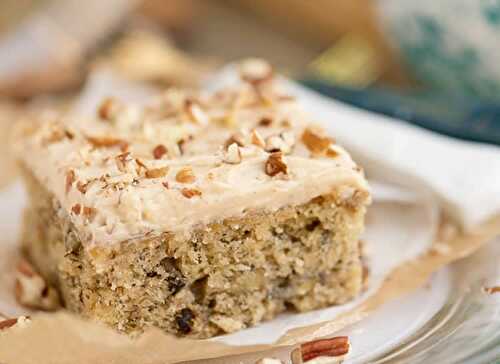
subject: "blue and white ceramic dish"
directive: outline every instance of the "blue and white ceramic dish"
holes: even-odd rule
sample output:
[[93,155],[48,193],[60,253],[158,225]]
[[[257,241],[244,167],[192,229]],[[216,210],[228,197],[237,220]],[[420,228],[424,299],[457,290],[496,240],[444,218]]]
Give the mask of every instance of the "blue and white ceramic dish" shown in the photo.
[[434,88],[462,94],[492,102],[500,102],[500,0],[376,0],[381,25],[390,39],[418,78],[423,80]]

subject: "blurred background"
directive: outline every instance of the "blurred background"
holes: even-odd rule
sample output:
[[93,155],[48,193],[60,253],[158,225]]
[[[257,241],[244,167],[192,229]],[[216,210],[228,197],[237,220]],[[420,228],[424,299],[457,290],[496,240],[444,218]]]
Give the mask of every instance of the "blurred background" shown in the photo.
[[[15,118],[38,109],[41,105],[70,103],[91,72],[100,67],[110,67],[124,77],[167,87],[171,85],[194,87],[210,72],[226,62],[247,57],[261,57],[267,59],[282,73],[328,96],[357,107],[392,116],[441,133],[468,140],[500,144],[500,0],[313,0],[106,0],[1,0],[0,5],[0,136],[3,146]],[[9,166],[8,153],[0,153],[0,164]],[[9,175],[9,167],[2,170],[1,174]]]
[[[317,0],[310,2],[295,0],[113,0],[104,2],[93,0],[84,2],[72,0],[2,0],[0,7],[0,34],[4,35],[1,49],[4,53],[0,65],[2,87],[11,86],[10,93],[29,97],[35,92],[68,88],[84,76],[82,67],[104,55],[132,32],[140,30],[162,39],[165,43],[196,58],[220,62],[251,56],[259,56],[267,59],[284,72],[299,75],[313,62],[333,79],[357,84],[378,81],[404,85],[407,79],[379,26],[374,3],[369,0]],[[336,44],[329,57],[332,64],[326,66],[319,56]],[[142,61],[148,63],[147,57],[154,56],[147,54]],[[15,48],[12,37],[19,43]],[[61,66],[66,72],[61,75]]]

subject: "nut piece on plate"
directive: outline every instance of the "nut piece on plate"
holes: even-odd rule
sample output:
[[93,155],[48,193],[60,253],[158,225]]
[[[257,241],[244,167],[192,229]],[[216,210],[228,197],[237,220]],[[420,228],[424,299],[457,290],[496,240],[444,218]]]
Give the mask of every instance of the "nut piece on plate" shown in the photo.
[[331,363],[337,362],[341,362],[349,352],[350,348],[349,338],[346,336],[340,336],[331,338],[316,340],[301,344],[299,348],[295,349],[292,353],[292,363],[306,363],[316,358],[323,357],[328,357],[332,359]]
[[6,329],[16,326],[21,327],[25,327],[30,321],[29,317],[24,316],[20,316],[16,318],[2,319],[0,317],[0,331]]
[[55,288],[49,286],[46,282],[33,268],[26,260],[21,260],[17,266],[16,272],[15,291],[15,295],[17,300],[20,304],[29,308],[51,311],[55,310],[61,307],[59,296]]
[[17,324],[18,320],[17,318],[13,318],[11,319],[4,319],[0,320],[0,330],[6,329],[11,327]]

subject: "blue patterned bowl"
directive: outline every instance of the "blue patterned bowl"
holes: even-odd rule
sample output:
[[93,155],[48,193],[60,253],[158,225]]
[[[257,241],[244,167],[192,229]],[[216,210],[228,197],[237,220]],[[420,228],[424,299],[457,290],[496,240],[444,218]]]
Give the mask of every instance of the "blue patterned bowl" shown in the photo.
[[377,0],[377,9],[384,29],[388,37],[399,51],[417,77],[436,89],[473,97],[485,101],[500,102],[500,0]]

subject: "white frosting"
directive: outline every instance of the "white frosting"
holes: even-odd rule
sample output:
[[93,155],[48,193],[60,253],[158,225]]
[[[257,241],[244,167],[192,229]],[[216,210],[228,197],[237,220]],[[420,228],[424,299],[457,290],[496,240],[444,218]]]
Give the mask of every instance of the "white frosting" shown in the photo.
[[[193,96],[171,91],[143,109],[114,103],[112,116],[105,120],[97,116],[92,121],[50,116],[47,120],[32,121],[20,128],[20,137],[17,146],[19,157],[37,178],[56,198],[77,229],[86,247],[110,244],[152,233],[183,231],[197,226],[230,217],[239,217],[256,210],[274,211],[284,206],[304,203],[317,196],[328,193],[336,186],[345,185],[358,189],[367,190],[367,185],[362,173],[344,149],[336,145],[332,146],[336,153],[335,157],[312,157],[310,151],[301,141],[301,136],[309,121],[292,100],[281,95],[273,89],[271,80],[257,86],[244,82],[239,89],[226,90],[215,95]],[[288,169],[287,176],[281,173],[272,177],[266,174],[265,166],[270,154],[260,147],[250,143],[250,132],[253,128],[264,138],[286,132],[284,140],[295,142],[283,157]],[[241,162],[234,164],[225,163],[224,142],[238,131],[244,139],[244,147],[240,147]],[[100,147],[88,140],[88,136],[126,140],[130,154],[124,154],[119,145]],[[191,183],[181,183],[176,180],[177,171],[187,166],[191,167],[196,179]],[[147,178],[144,171],[168,167],[167,173],[156,178]],[[153,149],[161,143],[169,152],[159,159],[153,158]],[[181,189],[190,189],[202,194],[187,198]],[[178,141],[189,135],[193,138],[182,145],[182,155],[178,145]],[[263,126],[260,122],[263,118],[272,119],[272,126]]]

